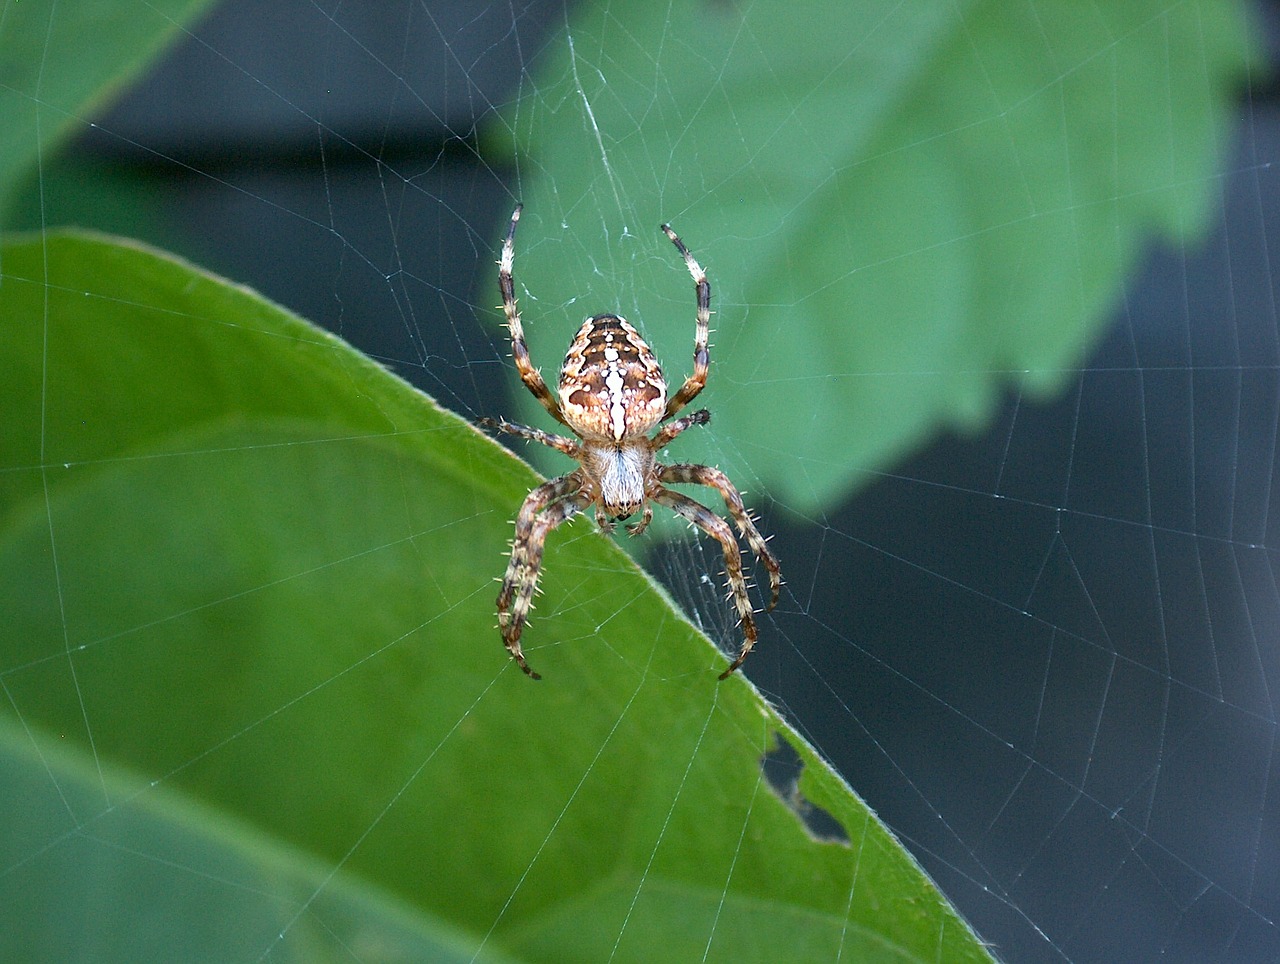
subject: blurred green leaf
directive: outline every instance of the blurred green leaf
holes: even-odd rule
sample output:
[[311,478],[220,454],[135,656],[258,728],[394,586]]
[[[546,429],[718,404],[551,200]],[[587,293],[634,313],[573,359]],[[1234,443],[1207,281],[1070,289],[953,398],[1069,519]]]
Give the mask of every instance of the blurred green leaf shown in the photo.
[[[0,413],[0,608],[1,764],[9,788],[0,837],[0,902],[23,917],[0,941],[33,940],[37,959],[292,959],[422,957],[434,946],[552,961],[686,959],[775,960],[780,947],[820,959],[984,960],[985,952],[887,831],[741,679],[716,683],[724,659],[589,520],[563,528],[549,544],[543,604],[526,637],[526,653],[546,678],[535,684],[510,665],[494,628],[493,597],[514,510],[536,479],[524,464],[346,345],[254,295],[162,254],[91,235],[50,233],[0,250]],[[762,778],[761,759],[781,733],[806,765],[797,791],[838,820],[852,843],[817,841]]]
[[[758,479],[802,511],[843,498],[862,477],[944,426],[980,426],[1010,386],[1050,392],[1078,365],[1152,234],[1180,243],[1202,232],[1214,208],[1236,93],[1253,53],[1244,3],[1211,0],[1009,4],[983,0],[949,3],[829,0],[804,5],[686,2],[670,4],[584,4],[505,116],[500,134],[523,156],[525,218],[515,270],[535,361],[553,371],[583,315],[621,310],[643,327],[674,383],[688,371],[694,315],[688,278],[656,226],[669,220],[709,271],[718,332],[705,402],[715,414],[716,459],[734,478]],[[538,420],[537,405],[522,397],[526,417]]]
[[90,113],[113,96],[195,18],[210,5],[210,0],[152,0],[145,4],[104,3],[99,0],[11,0],[0,8],[0,165],[0,214],[16,188],[35,170],[37,159],[60,143],[73,130],[84,127]]

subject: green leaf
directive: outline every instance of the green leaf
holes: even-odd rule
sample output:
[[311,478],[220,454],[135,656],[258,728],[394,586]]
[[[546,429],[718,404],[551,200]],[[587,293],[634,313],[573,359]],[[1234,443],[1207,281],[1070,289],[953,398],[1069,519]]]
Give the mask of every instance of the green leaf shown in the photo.
[[[780,947],[820,959],[986,960],[985,951],[885,828],[741,678],[716,683],[724,659],[589,520],[563,527],[548,543],[545,597],[525,641],[539,684],[510,665],[494,627],[493,596],[513,512],[536,479],[524,464],[346,345],[255,295],[161,254],[95,236],[50,233],[0,250],[0,413],[0,613],[0,761],[8,788],[0,834],[0,904],[18,909],[43,959],[337,959],[427,955],[434,946],[551,961],[686,959],[775,960]],[[806,766],[796,791],[843,826],[848,842],[816,840],[762,777],[761,758],[782,735]]]
[[38,158],[86,122],[90,113],[108,100],[157,55],[187,24],[208,7],[210,0],[151,0],[144,4],[103,3],[98,0],[10,0],[0,10],[0,132],[0,212],[25,174],[33,173]]
[[[0,864],[14,881],[4,888],[6,926],[0,934],[0,956],[7,961],[256,960],[270,935],[288,929],[287,958],[309,961],[349,957],[387,961],[471,961],[473,940],[422,910],[390,902],[378,888],[349,874],[329,878],[329,868],[212,809],[165,790],[137,794],[139,778],[22,729],[9,719],[0,718],[0,826]],[[103,807],[104,790],[113,804]]]
[[516,277],[535,361],[556,365],[583,315],[621,310],[642,326],[674,382],[688,371],[694,299],[685,272],[656,227],[669,220],[709,271],[718,330],[706,403],[722,444],[714,455],[733,478],[762,478],[769,489],[803,511],[840,499],[860,478],[944,426],[980,426],[1009,386],[1051,392],[1078,364],[1152,233],[1180,242],[1203,231],[1213,210],[1236,90],[1253,55],[1243,3],[1155,0],[1081,5],[1073,1],[928,3],[828,0],[796,8],[778,3],[683,3],[586,4],[505,116],[503,133],[528,160]]

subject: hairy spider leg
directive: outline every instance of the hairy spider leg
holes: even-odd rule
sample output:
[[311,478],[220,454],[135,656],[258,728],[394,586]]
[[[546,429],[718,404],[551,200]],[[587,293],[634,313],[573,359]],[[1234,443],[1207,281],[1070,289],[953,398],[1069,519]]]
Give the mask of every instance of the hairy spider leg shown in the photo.
[[669,400],[663,419],[672,417],[701,392],[707,380],[709,361],[709,351],[708,347],[711,291],[705,272],[681,240],[666,223],[660,227],[683,257],[696,286],[697,306],[693,371],[680,388]]
[[517,304],[512,273],[514,257],[514,239],[523,204],[516,204],[502,248],[501,258],[499,262],[499,283],[503,307],[512,341],[513,359],[523,382],[530,392],[557,421],[567,424],[556,399],[544,381],[539,370],[533,366],[525,339]]
[[481,417],[476,421],[483,426],[532,441],[536,441],[559,451],[572,458],[579,459],[582,453],[581,446],[571,439],[543,431],[537,428],[509,422],[504,419],[495,419],[487,417]]
[[741,666],[757,642],[757,632],[742,570],[741,554],[732,530],[724,520],[703,505],[679,493],[659,486],[652,497],[655,501],[666,506],[717,540],[722,546],[726,570],[726,581],[737,608],[744,637],[744,642],[738,655],[724,672],[718,676],[723,681]]
[[765,611],[773,610],[779,600],[782,582],[779,562],[768,547],[766,539],[762,536],[746,508],[739,492],[726,475],[718,469],[703,465],[679,463],[659,467],[659,480],[668,483],[687,483],[703,485],[714,489],[721,494],[728,510],[739,530],[769,575],[771,590],[771,599]]
[[582,510],[588,503],[580,491],[582,482],[574,473],[538,486],[527,496],[517,517],[511,555],[501,589],[496,601],[500,631],[507,649],[524,672],[534,679],[542,678],[527,665],[519,640],[527,620],[541,565],[545,540],[550,531]]
[[690,427],[708,424],[711,419],[711,413],[705,409],[701,409],[667,424],[658,431],[650,441],[652,450],[656,452],[668,445],[673,439]]

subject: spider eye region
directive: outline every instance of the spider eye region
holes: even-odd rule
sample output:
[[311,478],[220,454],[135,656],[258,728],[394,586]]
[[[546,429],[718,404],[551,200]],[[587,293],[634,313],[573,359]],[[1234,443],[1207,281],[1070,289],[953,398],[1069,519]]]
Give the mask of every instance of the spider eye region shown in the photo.
[[616,441],[646,433],[662,419],[667,405],[667,388],[660,365],[648,345],[632,325],[618,315],[602,314],[587,319],[570,345],[560,373],[559,390],[561,408],[570,426],[583,438]]

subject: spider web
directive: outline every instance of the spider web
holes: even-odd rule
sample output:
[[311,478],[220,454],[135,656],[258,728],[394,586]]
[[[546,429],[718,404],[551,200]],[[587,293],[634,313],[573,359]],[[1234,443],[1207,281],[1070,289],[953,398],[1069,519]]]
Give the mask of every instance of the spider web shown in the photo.
[[[1243,102],[1208,242],[1152,247],[1125,286],[1102,341],[1070,371],[1062,394],[1046,401],[1010,389],[986,431],[973,437],[947,433],[881,471],[864,473],[857,495],[815,511],[792,502],[749,473],[736,480],[773,534],[788,585],[781,607],[761,621],[761,642],[744,669],[905,843],[996,954],[1009,961],[1266,959],[1280,956],[1276,676],[1280,605],[1272,508],[1280,411],[1280,337],[1271,258],[1280,134],[1272,91],[1251,90]],[[400,6],[380,25],[341,7],[228,3],[192,30],[177,52],[109,113],[85,119],[74,150],[87,164],[144,171],[153,220],[127,226],[259,290],[341,335],[468,419],[509,412],[515,379],[502,335],[486,312],[500,226],[536,171],[494,168],[476,132],[536,77],[524,68],[551,47],[568,21],[561,7]],[[626,263],[601,238],[558,235],[563,255],[596,267],[594,284],[550,306],[521,290],[527,326],[607,309],[643,319],[646,292],[666,278],[688,295],[682,269],[655,231],[649,255]],[[647,562],[698,626],[731,653],[737,640],[715,546],[684,532],[652,550]],[[751,465],[760,447],[715,428],[680,439],[680,458]],[[621,131],[600,134],[603,197],[565,197],[563,206],[630,212],[638,205],[606,168],[622,160]],[[48,188],[34,215],[43,229],[68,219],[71,175],[43,162]],[[748,312],[740,283],[709,266],[721,325]],[[396,805],[415,774],[405,773],[351,844],[352,852]],[[765,372],[711,369],[746,391],[775,391]],[[761,785],[785,795],[796,780],[781,757],[764,768]],[[495,884],[516,901],[533,862]],[[815,834],[840,834],[798,801]],[[671,768],[687,772],[693,758],[672,752]],[[118,213],[87,212],[118,228]],[[18,851],[9,872],[37,855]],[[530,218],[521,241],[536,250]],[[467,699],[453,726],[467,725]]]

